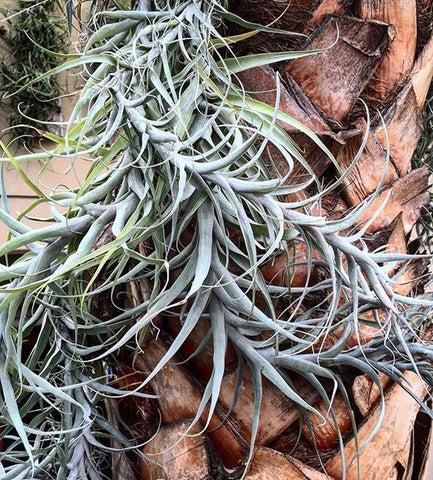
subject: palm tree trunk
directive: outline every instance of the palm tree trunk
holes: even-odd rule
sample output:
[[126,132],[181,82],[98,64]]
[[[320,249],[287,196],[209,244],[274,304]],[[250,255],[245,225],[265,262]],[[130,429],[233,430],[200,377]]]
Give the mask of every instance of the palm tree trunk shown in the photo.
[[[302,48],[310,50],[324,49],[321,53],[299,58],[286,65],[258,67],[239,74],[236,79],[254,98],[271,105],[278,103],[280,109],[314,131],[333,152],[343,173],[359,153],[359,159],[339,191],[321,204],[321,214],[331,218],[342,213],[335,210],[337,204],[349,209],[358,205],[380,189],[380,193],[357,221],[359,228],[366,227],[366,238],[371,247],[406,252],[410,232],[430,200],[428,189],[428,167],[410,170],[411,160],[422,132],[423,108],[433,74],[433,41],[430,28],[427,42],[420,41],[419,25],[433,22],[431,1],[357,1],[327,0],[319,1],[244,0],[232,3],[232,11],[250,21],[265,23],[275,22],[273,26],[312,34]],[[381,415],[379,388],[364,376],[351,377],[348,372],[347,383],[352,387],[351,408],[340,394],[333,399],[332,409],[322,400],[316,404],[326,421],[293,408],[290,401],[272,385],[265,385],[256,448],[246,476],[249,480],[290,478],[299,479],[357,479],[359,467],[362,479],[397,478],[398,472],[411,470],[410,454],[424,456],[423,467],[410,478],[427,479],[433,463],[431,430],[422,452],[413,451],[412,437],[419,404],[400,387],[381,374],[382,387],[386,392],[384,421],[373,438],[369,439]],[[212,417],[206,432],[200,430],[207,420],[207,407],[193,430],[168,454],[159,454],[155,458],[164,468],[143,462],[141,478],[216,479],[210,458],[231,469],[243,468],[248,456],[247,443],[252,432],[253,386],[246,367],[238,377],[234,349],[231,345],[226,360],[227,372],[222,384],[219,409]],[[145,454],[161,452],[189,426],[187,419],[195,416],[201,400],[200,380],[205,384],[212,374],[212,342],[200,349],[200,341],[205,333],[195,330],[183,346],[185,358],[200,350],[186,365],[169,364],[151,383],[158,399],[163,426],[145,449]],[[288,252],[263,268],[263,275],[271,284],[298,287],[321,280],[306,267],[311,252],[304,252],[301,244],[292,243]],[[327,157],[311,146],[308,137],[282,121],[281,126],[294,136],[314,172],[325,182],[335,174],[336,168]],[[301,443],[305,440],[313,459],[298,453],[296,446],[290,453],[279,451],[278,441],[297,421],[301,424]],[[135,368],[148,373],[167,351],[163,340],[153,341],[135,363]],[[395,268],[395,294],[409,294],[416,282],[417,269],[398,264]],[[386,335],[386,319],[372,316],[363,338],[347,339],[347,347],[370,341],[376,335]],[[285,160],[275,155],[270,146],[267,155],[275,176],[285,176]],[[426,388],[416,375],[407,372],[405,376],[420,399],[426,395]],[[255,40],[249,45],[252,52],[272,48],[272,39],[262,43]],[[289,184],[301,181],[306,168],[298,164],[296,177],[286,179]],[[312,401],[314,395],[294,379],[296,390]],[[286,48],[288,41],[271,34],[277,48]],[[180,329],[176,321],[170,318],[168,332],[174,334]],[[234,383],[241,381],[238,399],[233,399]],[[356,450],[368,438],[369,442],[357,457]],[[354,423],[358,431],[356,444],[353,431]],[[233,34],[242,30],[239,26],[232,26]],[[280,93],[277,99],[276,87],[280,83]],[[223,425],[224,415],[231,416]],[[317,193],[310,189],[305,196]],[[338,335],[331,342],[339,342]]]

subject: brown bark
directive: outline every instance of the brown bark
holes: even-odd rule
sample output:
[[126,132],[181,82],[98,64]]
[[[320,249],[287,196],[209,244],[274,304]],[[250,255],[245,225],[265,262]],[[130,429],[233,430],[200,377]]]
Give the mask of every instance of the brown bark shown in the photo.
[[433,73],[433,38],[431,38],[421,53],[415,64],[410,76],[416,98],[418,108],[421,110],[424,106],[425,101],[432,81]]
[[[271,66],[253,68],[236,74],[245,90],[249,93],[256,99],[271,106],[278,105],[278,109],[296,120],[306,127],[316,132],[324,132],[330,130],[329,126],[319,113],[299,89],[293,95],[286,87],[283,80],[280,84],[280,95],[277,99],[277,74]],[[280,121],[281,126],[288,131],[297,131],[297,128],[287,123]]]
[[[412,171],[403,177],[397,180],[392,186],[381,193],[370,205],[364,212],[359,221],[360,226],[370,220],[377,211],[382,208],[381,212],[368,227],[368,232],[374,232],[385,229],[388,226],[401,214],[405,232],[408,233],[418,219],[422,210],[430,202],[430,196],[427,191],[429,174],[428,167],[423,167]],[[386,199],[390,193],[389,200]]]
[[[279,285],[297,287],[304,287],[313,280],[313,274],[314,266],[309,265],[308,251],[304,243],[298,243],[292,242],[292,245],[288,246],[288,253],[283,253],[262,268],[262,273],[266,281],[274,285]],[[314,256],[310,261],[313,261]]]
[[[382,480],[391,472],[399,457],[405,449],[410,437],[419,407],[418,403],[398,385],[394,385],[385,396],[385,415],[380,430],[358,455],[360,478],[369,478],[369,480]],[[356,459],[357,446],[353,438],[346,444],[343,452],[346,460],[346,480],[358,480],[358,465]],[[379,419],[380,408],[378,406],[358,431],[358,445],[361,446],[372,432]],[[426,392],[424,382],[415,374],[411,372],[406,372],[405,377],[410,383],[410,387],[416,396],[422,399]],[[342,478],[343,470],[340,452],[325,464],[326,472],[337,478]]]
[[332,403],[332,409],[335,416],[335,421],[332,416],[328,405],[322,400],[314,407],[322,414],[326,421],[324,422],[322,418],[313,413],[308,414],[310,420],[304,419],[302,427],[303,436],[311,445],[319,450],[329,450],[337,446],[339,440],[338,435],[338,431],[342,436],[351,429],[352,424],[347,404],[341,394],[337,394]]
[[317,453],[314,449],[304,438],[300,433],[300,426],[298,421],[289,427],[269,445],[269,447],[282,453],[289,456],[291,455],[296,457],[300,462],[308,463],[308,460],[317,455]]
[[407,254],[406,235],[401,217],[397,219],[397,220],[394,228],[387,242],[386,251],[388,253],[394,253]]
[[[299,411],[291,400],[268,380],[263,379],[263,395],[260,412],[260,418],[256,441],[256,445],[263,446],[267,445],[280,435],[284,430],[298,419]],[[248,443],[251,439],[254,399],[254,393],[250,370],[245,366],[236,404],[232,407],[237,372],[234,371],[225,376],[220,393],[220,404],[227,412],[232,406],[231,417],[239,426],[240,434]],[[293,379],[299,395],[306,401],[310,402],[317,398],[318,394],[307,382],[301,379]]]
[[[311,180],[311,170],[317,178],[321,178],[331,164],[331,159],[320,147],[304,134],[297,132],[290,132],[290,137],[296,145],[302,145],[301,149],[303,157],[309,169],[309,172],[298,160],[293,159],[294,163],[292,172],[284,181],[285,184],[295,185]],[[275,148],[273,144],[269,143],[264,161],[269,170],[275,178],[284,177],[288,174],[289,170],[286,158]],[[332,152],[332,139],[326,134],[322,134],[320,138],[324,145]]]
[[412,476],[414,463],[414,440],[412,435],[407,443],[405,449],[399,457],[395,468],[400,472],[404,469],[404,473],[401,480],[410,480],[414,477]]
[[201,432],[201,425],[197,424],[185,434],[190,425],[190,420],[183,420],[183,421],[162,426],[158,432],[144,448],[143,452],[149,460],[142,460],[140,465],[141,475],[140,480],[204,480],[211,479],[210,470],[210,464],[206,446],[206,436]]
[[322,24],[325,19],[327,15],[341,15],[347,10],[347,6],[348,2],[345,0],[322,0],[313,15],[309,22],[308,27],[317,27]]
[[[158,401],[163,421],[169,423],[188,418],[194,418],[198,410],[202,396],[201,388],[195,384],[185,368],[177,364],[178,358],[173,358],[150,382],[153,389],[158,396]],[[208,435],[226,467],[235,467],[243,456],[247,447],[228,426],[227,422],[223,423],[218,416],[214,414],[211,419],[208,429]],[[153,371],[167,350],[161,342],[153,340],[145,348],[144,353],[137,356],[135,364],[137,368],[146,373]],[[205,407],[201,420],[205,425],[209,412],[209,407]],[[221,419],[226,417],[221,411]]]
[[384,114],[384,125],[380,124],[374,131],[375,136],[382,145],[384,149],[389,151],[392,162],[400,176],[405,175],[409,167],[414,152],[422,132],[422,116],[421,111],[417,104],[417,99],[412,84],[412,80],[409,80],[405,85],[395,100]]
[[260,447],[260,448],[255,449],[253,458],[247,474],[244,480],[279,480],[283,479],[300,480],[308,480],[309,478],[284,455],[272,449]]
[[118,366],[116,379],[114,383],[115,388],[125,391],[125,396],[115,400],[116,406],[112,405],[114,412],[120,412],[122,419],[129,428],[127,436],[132,437],[139,443],[146,441],[154,434],[158,426],[158,402],[153,398],[146,398],[134,395],[126,395],[127,391],[131,391],[138,390],[139,393],[150,395],[154,395],[153,391],[148,384],[143,388],[140,387],[146,378],[142,373],[122,364]]
[[[237,77],[247,92],[255,99],[272,106],[278,106],[279,110],[316,133],[326,133],[331,134],[329,125],[311,103],[294,81],[289,78],[281,81],[279,97],[277,99],[277,74],[271,66],[253,68],[238,74]],[[331,162],[328,156],[310,139],[305,135],[299,132],[297,125],[282,121],[278,121],[281,127],[290,132],[293,139],[298,145],[302,145],[304,158],[318,177],[322,175]],[[274,177],[285,177],[289,170],[288,162],[284,157],[273,145],[269,144],[266,162]],[[310,174],[306,172],[305,168],[295,160],[294,170],[286,182],[290,184],[304,181],[310,178]]]
[[386,480],[398,480],[399,476],[399,471],[397,467],[394,467],[387,477],[386,476]]
[[419,480],[431,480],[432,476],[433,468],[433,423],[430,419],[430,429],[426,444],[426,447],[423,456],[423,458]]
[[[368,375],[360,375],[355,378],[352,387],[352,393],[355,404],[363,417],[367,416],[380,398],[380,392],[378,387]],[[378,374],[383,389],[385,390],[387,386],[391,383],[391,379],[381,372]]]
[[291,463],[297,467],[308,479],[309,480],[334,480],[333,478],[326,474],[318,471],[307,465],[301,462],[297,459],[293,457],[289,456],[287,457],[291,462]]
[[[409,296],[412,290],[416,285],[417,278],[419,274],[421,262],[419,259],[413,260],[409,263],[403,262],[398,262],[393,269],[390,270],[389,275],[393,282],[391,285],[395,293],[405,296]],[[386,248],[387,253],[407,254],[407,242],[405,228],[402,218],[400,216],[397,220],[394,228],[388,240]]]
[[371,78],[376,68],[391,40],[391,28],[383,23],[372,21],[363,21],[353,18],[329,17],[321,26],[304,49],[326,49],[323,53],[296,59],[288,66],[287,71],[315,106],[324,113],[327,118],[337,123],[343,122],[346,118],[360,94]]
[[391,285],[394,291],[400,295],[406,296],[410,296],[411,292],[420,282],[420,275],[422,272],[422,261],[414,261],[408,265],[403,265],[402,267],[392,278],[393,283]]
[[[366,145],[356,163],[344,181],[344,192],[350,206],[356,206],[370,194],[374,192],[380,185],[387,185],[392,183],[398,178],[398,174],[392,162],[387,159],[386,151],[371,131],[368,134]],[[349,167],[360,150],[366,131],[366,125],[363,119],[358,126],[360,133],[348,139],[346,143],[339,151],[337,157],[338,164],[345,170]]]
[[395,36],[390,46],[379,65],[372,80],[369,85],[368,92],[378,99],[383,100],[388,100],[400,84],[405,81],[412,67],[415,57],[417,34],[417,7],[416,0],[398,0],[379,2],[376,0],[358,0],[358,16],[363,19],[377,20],[393,26],[395,31]]
[[[358,327],[357,331],[353,331],[346,343],[346,348],[353,348],[360,345],[365,345],[376,337],[383,336],[383,332],[378,324],[374,315],[372,312],[367,312],[361,316],[364,321],[359,321]],[[335,339],[333,343],[342,335],[338,330],[335,333]],[[379,318],[383,315],[383,310],[378,312]],[[374,326],[364,322],[371,322],[376,324]]]

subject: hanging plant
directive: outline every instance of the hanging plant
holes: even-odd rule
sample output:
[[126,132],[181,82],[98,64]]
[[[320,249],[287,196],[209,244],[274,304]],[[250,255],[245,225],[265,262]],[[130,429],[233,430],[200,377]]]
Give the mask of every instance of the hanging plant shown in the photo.
[[42,74],[56,67],[63,60],[56,54],[65,52],[68,41],[66,22],[61,18],[56,17],[54,0],[41,2],[33,0],[31,1],[20,1],[17,9],[11,12],[5,12],[8,27],[2,31],[0,36],[5,54],[0,63],[0,92],[3,97],[4,107],[13,112],[8,116],[14,137],[23,137],[26,145],[31,146],[36,138],[40,137],[40,131],[46,129],[45,123],[53,121],[60,112],[59,96],[62,92],[56,76],[40,78]]

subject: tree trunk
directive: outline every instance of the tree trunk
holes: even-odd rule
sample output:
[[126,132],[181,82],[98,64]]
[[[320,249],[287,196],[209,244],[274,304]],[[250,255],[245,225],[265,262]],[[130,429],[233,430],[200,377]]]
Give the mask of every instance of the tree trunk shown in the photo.
[[[430,199],[427,167],[410,170],[411,160],[422,132],[423,108],[433,73],[433,38],[424,44],[417,43],[418,12],[431,13],[431,2],[408,0],[383,2],[364,0],[353,1],[333,0],[313,1],[243,0],[232,4],[232,11],[250,21],[268,24],[277,18],[274,26],[311,34],[303,48],[323,51],[279,66],[277,72],[272,65],[259,67],[241,73],[235,78],[253,97],[272,106],[278,101],[279,109],[315,132],[334,153],[341,171],[351,168],[339,191],[322,203],[320,213],[329,218],[340,215],[336,207],[355,208],[363,201],[371,202],[357,220],[358,228],[365,228],[372,249],[406,252],[409,235]],[[337,394],[328,405],[298,379],[291,379],[297,392],[314,403],[321,417],[295,409],[291,401],[273,385],[265,382],[256,445],[245,478],[249,480],[296,479],[365,479],[410,478],[411,457],[423,454],[423,463],[417,479],[426,480],[431,472],[433,461],[431,428],[422,453],[413,450],[412,437],[419,404],[385,375],[380,375],[381,389],[385,389],[383,422],[373,437],[369,438],[379,421],[381,412],[381,390],[366,376],[352,377],[346,378],[352,392],[352,400]],[[153,455],[156,463],[141,461],[141,479],[160,478],[185,479],[230,478],[232,472],[238,475],[246,465],[252,430],[253,386],[248,367],[239,377],[234,346],[229,344],[226,357],[226,371],[217,408],[204,432],[209,410],[206,406],[193,429],[183,436],[199,407],[203,388],[212,374],[213,343],[200,344],[210,324],[204,319],[184,344],[183,352],[189,360],[185,365],[179,365],[180,358],[172,359],[150,383],[158,396],[162,425],[157,435],[144,449],[145,455]],[[304,248],[302,243],[291,242],[287,252],[262,267],[263,277],[272,284],[299,288],[320,282],[320,257]],[[281,121],[280,125],[295,138],[314,172],[325,182],[335,174],[336,168],[326,156],[311,147],[309,139],[291,124]],[[353,336],[347,340],[346,348],[371,341],[376,335],[386,335],[386,320],[377,313],[366,318],[362,338]],[[163,339],[151,342],[135,361],[134,367],[145,372],[151,371],[167,350]],[[395,294],[411,293],[417,271],[404,265],[395,265]],[[271,145],[266,154],[274,176],[286,176],[285,159],[274,156]],[[281,439],[299,425],[299,439],[290,452],[283,449]],[[406,373],[404,379],[410,382],[421,401],[427,389],[415,374]],[[301,181],[306,168],[297,164],[295,176],[285,179],[288,185]],[[180,322],[169,318],[166,334],[177,334]],[[342,330],[335,329],[333,338],[324,339],[331,344],[338,343]],[[239,381],[241,385],[237,399],[233,398],[234,385]],[[232,25],[232,33],[241,33],[242,27]],[[259,47],[255,39],[249,49],[255,52]],[[276,92],[278,74],[281,82],[279,97]],[[305,192],[305,198],[316,193],[312,188]],[[380,194],[372,201],[372,196],[378,189]],[[281,37],[272,37],[279,46]]]

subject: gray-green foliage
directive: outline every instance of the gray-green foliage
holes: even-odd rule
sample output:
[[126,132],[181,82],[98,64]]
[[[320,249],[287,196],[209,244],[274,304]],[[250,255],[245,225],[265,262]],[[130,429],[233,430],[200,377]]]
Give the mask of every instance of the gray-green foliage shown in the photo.
[[[59,156],[91,156],[89,175],[79,190],[45,195],[20,171],[41,199],[37,202],[52,205],[52,224],[35,231],[16,221],[9,213],[3,184],[1,220],[9,226],[13,238],[0,247],[0,256],[25,246],[29,251],[14,263],[0,269],[0,382],[2,387],[1,422],[8,449],[1,454],[0,475],[2,479],[46,478],[67,479],[102,479],[101,452],[110,453],[107,436],[118,435],[105,419],[101,399],[122,393],[107,385],[104,361],[111,362],[120,349],[137,353],[146,330],[160,313],[180,305],[183,328],[151,377],[173,356],[198,320],[209,317],[215,353],[212,375],[204,394],[213,412],[224,370],[224,352],[229,340],[253,371],[257,409],[261,401],[260,377],[264,375],[305,411],[315,411],[295,390],[289,379],[293,371],[305,377],[328,402],[332,401],[320,384],[324,378],[347,396],[340,367],[351,367],[368,374],[378,383],[377,371],[384,371],[398,381],[401,370],[416,369],[431,385],[432,348],[418,338],[430,304],[392,294],[389,266],[407,257],[380,252],[370,253],[363,247],[362,231],[340,236],[358,219],[363,207],[342,220],[331,222],[311,214],[307,202],[284,202],[284,194],[300,192],[306,185],[282,186],[281,179],[272,179],[261,159],[270,142],[286,158],[289,176],[295,162],[305,163],[295,144],[275,122],[298,123],[275,109],[252,99],[234,82],[233,73],[253,65],[297,56],[293,53],[232,59],[229,39],[222,38],[215,25],[229,15],[218,0],[144,0],[133,10],[100,12],[105,24],[93,33],[83,53],[54,71],[83,66],[89,75],[69,122],[68,134],[63,138],[47,135],[59,144],[52,152],[5,159],[18,167],[23,160],[45,160],[47,165]],[[329,275],[315,286],[291,289],[266,284],[259,267],[284,250],[286,242],[296,240],[321,253]],[[103,295],[118,303],[115,291],[126,291],[130,280],[147,281],[152,288],[148,299],[106,319],[91,307]],[[385,310],[384,335],[363,346],[348,350],[344,344],[350,334],[359,330],[366,312]],[[323,340],[336,328],[343,328],[341,340],[325,349]],[[320,303],[301,309],[303,297],[322,292]],[[290,303],[289,312],[277,313],[274,306],[280,297]],[[97,241],[110,224],[113,235],[105,245]],[[35,341],[29,352],[23,353],[23,344],[32,334]],[[191,241],[182,244],[183,234],[193,227]],[[297,125],[324,149],[316,135]],[[261,332],[268,332],[267,340],[256,340]],[[120,438],[127,448],[132,445],[126,438]],[[235,231],[242,241],[232,240]]]

